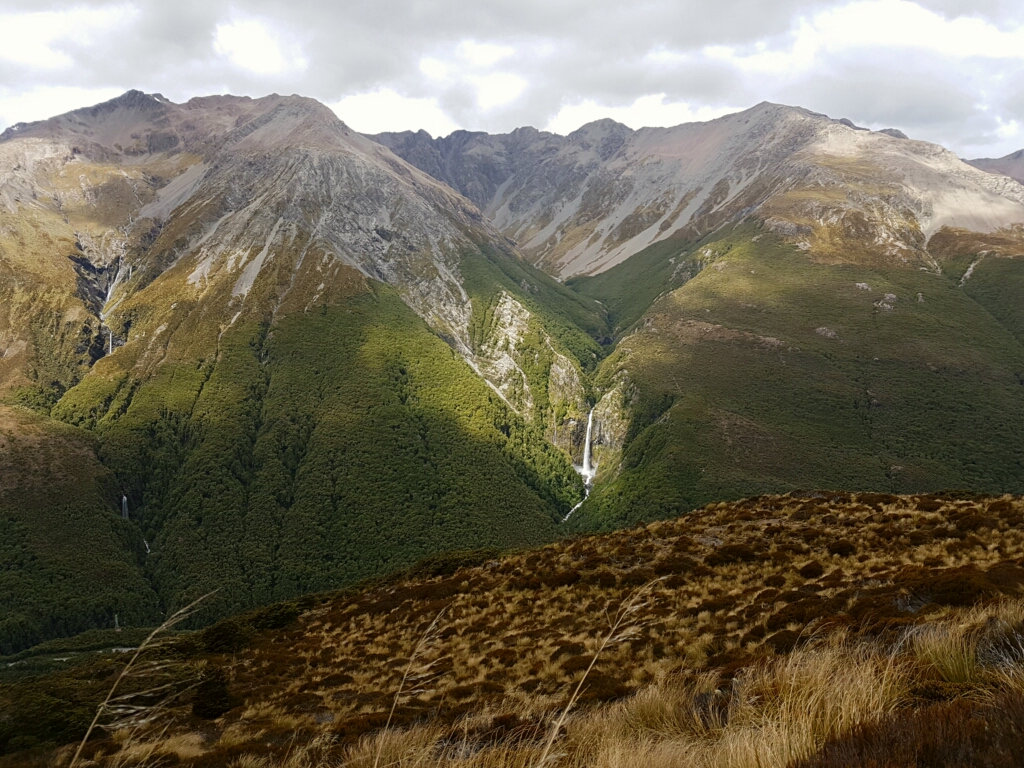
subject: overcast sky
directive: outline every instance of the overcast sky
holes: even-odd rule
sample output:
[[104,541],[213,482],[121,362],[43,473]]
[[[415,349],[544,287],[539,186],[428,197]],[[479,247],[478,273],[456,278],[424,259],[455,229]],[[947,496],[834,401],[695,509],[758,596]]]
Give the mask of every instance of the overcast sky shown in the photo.
[[802,106],[872,128],[896,127],[915,137],[942,143],[966,157],[1001,156],[1024,147],[1024,2],[1020,0],[657,0],[447,0],[259,0],[253,1],[203,0],[61,3],[44,0],[0,0],[0,128],[90,105],[135,88],[183,101],[196,95],[298,93],[325,101],[354,129],[366,132],[423,128],[437,137],[461,128],[502,132],[527,124],[564,134],[591,120],[609,116],[634,128],[708,119],[767,100]]

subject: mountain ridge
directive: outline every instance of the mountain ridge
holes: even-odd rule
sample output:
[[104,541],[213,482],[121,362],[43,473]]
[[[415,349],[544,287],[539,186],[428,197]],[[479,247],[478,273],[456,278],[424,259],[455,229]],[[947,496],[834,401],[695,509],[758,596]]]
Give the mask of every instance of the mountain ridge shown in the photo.
[[[969,166],[938,147],[769,103],[707,123],[635,131],[606,119],[564,137],[524,128],[500,137],[461,133],[437,141],[412,133],[410,160],[351,130],[325,106],[303,97],[202,97],[180,104],[131,91],[117,100],[10,131],[0,145],[0,412],[19,431],[18,408],[35,409],[53,452],[92,451],[90,486],[70,513],[41,491],[3,505],[18,533],[80,514],[129,565],[142,589],[132,610],[168,610],[219,586],[209,618],[391,572],[431,553],[469,546],[532,546],[575,531],[606,530],[679,514],[707,503],[802,487],[916,493],[957,485],[985,493],[1023,492],[1024,443],[1014,425],[1024,419],[1024,321],[1019,300],[1024,187]],[[15,596],[18,631],[0,637],[7,648],[110,622],[111,605],[75,592],[42,606],[27,587]],[[595,476],[586,486],[577,470],[592,414]],[[59,470],[47,463],[34,483],[63,488]],[[430,162],[485,206],[415,165]],[[22,533],[16,547],[31,553],[40,541]],[[73,627],[53,619],[63,610],[78,616]],[[126,505],[127,523],[106,525]],[[90,440],[69,440],[68,424]]]
[[[0,143],[0,182],[9,205],[0,209],[0,266],[8,275],[0,308],[0,395],[51,416],[45,429],[74,425],[95,435],[95,454],[114,477],[87,513],[128,509],[127,536],[146,551],[136,564],[167,610],[217,587],[216,615],[395,569],[429,553],[460,546],[513,546],[547,541],[584,489],[570,462],[587,395],[582,366],[593,366],[601,348],[583,328],[603,326],[598,306],[527,265],[464,197],[348,128],[323,104],[299,97],[195,99],[181,106],[135,92],[100,106],[17,129]],[[40,606],[28,588],[10,596],[20,623],[0,637],[5,647],[36,641],[52,633],[59,601]],[[58,525],[66,513],[39,490],[3,512]],[[93,603],[62,631],[78,631],[110,621],[110,607]],[[89,598],[67,592],[71,604]]]
[[1000,158],[982,158],[966,161],[970,164],[983,170],[994,173],[1006,175],[1023,184],[1024,184],[1024,148]]
[[[532,260],[563,278],[578,274],[598,274],[657,241],[702,234],[756,211],[763,219],[774,219],[783,234],[811,234],[801,239],[813,250],[868,224],[883,256],[927,261],[927,239],[944,226],[991,231],[1024,221],[1024,187],[979,174],[946,149],[883,132],[871,132],[805,109],[763,102],[743,112],[671,128],[644,128],[634,131],[611,120],[592,122],[565,137],[520,128],[525,132],[493,136],[469,132],[427,142],[425,134],[384,134],[375,137],[427,171],[439,176],[475,201]],[[827,189],[862,187],[865,194],[823,208],[808,207],[799,195],[828,193]],[[533,138],[533,146],[521,146],[521,137]],[[863,245],[863,233],[851,233]]]

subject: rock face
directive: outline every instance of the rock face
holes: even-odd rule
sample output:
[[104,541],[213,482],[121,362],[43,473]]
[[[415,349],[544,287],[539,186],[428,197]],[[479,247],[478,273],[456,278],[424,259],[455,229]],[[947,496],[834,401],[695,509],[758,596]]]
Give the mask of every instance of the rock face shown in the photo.
[[426,133],[383,134],[373,137],[413,164],[465,194],[535,263],[559,278],[600,273],[658,241],[674,237],[693,238],[752,215],[775,222],[774,230],[827,260],[837,260],[852,245],[880,260],[929,265],[928,238],[945,226],[986,233],[1024,221],[1024,186],[982,174],[942,147],[910,140],[898,131],[873,132],[799,108],[765,104],[709,122],[634,131],[609,119],[591,123],[564,137],[525,128],[503,135],[459,132],[433,141]]
[[970,165],[991,173],[1008,176],[1020,183],[1024,183],[1024,148],[1005,157],[995,159],[983,158],[967,161]]

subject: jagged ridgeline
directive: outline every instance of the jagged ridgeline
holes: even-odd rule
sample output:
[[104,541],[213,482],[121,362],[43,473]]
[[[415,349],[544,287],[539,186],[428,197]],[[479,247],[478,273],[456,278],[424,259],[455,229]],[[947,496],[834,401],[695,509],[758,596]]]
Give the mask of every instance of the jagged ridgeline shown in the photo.
[[572,467],[589,407],[587,377],[602,355],[603,310],[525,262],[465,199],[348,128],[318,102],[294,97],[196,99],[182,106],[135,92],[105,104],[6,132],[0,147],[5,174],[0,263],[5,275],[0,340],[5,426],[12,442],[33,443],[30,431],[51,435],[44,456],[3,467],[20,478],[18,493],[0,493],[4,523],[3,613],[2,652],[90,628],[151,623],[164,611],[216,588],[206,618],[396,570],[439,550],[532,546],[556,537],[558,521],[583,497],[582,481]]

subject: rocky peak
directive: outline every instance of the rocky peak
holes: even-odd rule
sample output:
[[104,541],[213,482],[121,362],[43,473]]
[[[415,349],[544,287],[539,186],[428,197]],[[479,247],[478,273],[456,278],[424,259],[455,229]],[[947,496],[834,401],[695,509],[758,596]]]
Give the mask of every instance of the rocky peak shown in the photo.
[[567,136],[569,142],[583,149],[595,151],[602,161],[606,161],[618,152],[635,132],[630,128],[609,118],[605,118],[584,125]]
[[1024,148],[1001,158],[983,158],[966,161],[970,165],[991,173],[1004,175],[1024,184]]
[[[441,179],[475,201],[533,262],[562,278],[605,271],[659,240],[671,237],[693,238],[751,215],[770,221],[802,248],[833,259],[836,247],[906,264],[929,264],[926,240],[945,225],[987,232],[1024,221],[1024,188],[977,173],[943,148],[909,140],[894,128],[878,133],[798,107],[763,102],[749,109],[705,122],[634,131],[610,118],[589,123],[566,137],[524,131],[500,136],[477,135],[462,145],[447,144]],[[399,155],[433,174],[417,154],[389,143]],[[1004,159],[997,171],[1024,177]]]

